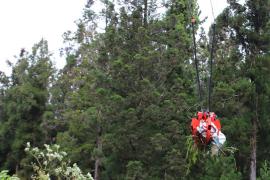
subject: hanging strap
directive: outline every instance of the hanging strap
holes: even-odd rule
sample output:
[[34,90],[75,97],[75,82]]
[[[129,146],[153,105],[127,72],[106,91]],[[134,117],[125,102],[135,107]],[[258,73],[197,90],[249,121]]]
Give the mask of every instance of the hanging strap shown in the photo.
[[211,119],[209,116],[206,121],[206,129],[207,127],[206,132],[206,144],[208,144],[210,142],[211,138],[211,127],[212,129],[211,124]]

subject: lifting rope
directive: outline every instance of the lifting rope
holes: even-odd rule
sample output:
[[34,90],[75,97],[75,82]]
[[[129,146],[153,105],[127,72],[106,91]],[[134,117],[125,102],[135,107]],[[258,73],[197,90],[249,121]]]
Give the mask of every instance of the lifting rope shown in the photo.
[[212,68],[214,52],[215,37],[216,25],[214,12],[213,7],[212,0],[210,0],[211,10],[212,10],[212,14],[214,21],[212,28],[212,37],[211,48],[209,64],[210,64],[210,73],[209,77],[208,92],[208,110],[210,113],[211,109],[211,99],[212,83]]
[[215,24],[215,18],[213,6],[212,0],[210,0],[211,9],[212,15],[214,22]]
[[[189,2],[189,9],[191,13],[191,22],[192,28],[193,46],[193,58],[195,63],[196,75],[196,79],[198,88],[199,102],[201,110],[202,110],[202,105],[201,107],[202,101],[202,93],[200,79],[198,67],[197,50],[196,42],[195,29],[196,20],[192,14],[191,0]],[[212,10],[212,14],[214,21],[213,25],[212,26],[212,37],[210,54],[209,65],[210,70],[209,74],[208,87],[208,107],[207,109],[209,113],[211,110],[211,105],[212,79],[212,68],[213,64],[214,50],[216,25],[214,12],[213,7],[212,0],[210,0],[211,10]]]
[[[223,145],[226,140],[225,135],[220,131],[221,129],[220,121],[216,117],[215,113],[211,111],[211,102],[212,84],[213,62],[215,47],[216,25],[213,6],[211,0],[210,1],[214,22],[212,25],[212,30],[209,36],[209,46],[210,56],[208,59],[209,66],[208,89],[208,103],[207,101],[208,108],[206,112],[201,107],[201,111],[197,112],[197,118],[192,118],[191,125],[192,136],[194,140],[196,145],[205,149],[208,145],[213,144],[212,148],[211,146],[212,155],[217,155],[219,151],[223,152],[220,147]],[[197,54],[196,43],[195,29],[196,21],[193,15],[191,13],[191,19],[193,43],[193,55],[196,71],[196,76],[198,88],[199,102],[200,106],[202,106],[202,96],[200,79],[199,75]]]
[[212,67],[213,61],[214,51],[215,35],[215,31],[216,27],[215,29],[216,24],[214,22],[212,29],[213,27],[212,32],[213,30],[212,35],[213,33],[212,38],[212,42],[210,56],[210,63],[209,61],[210,67],[209,83],[208,86],[208,110],[210,113],[211,109],[211,99],[212,83]]
[[[194,17],[192,17],[191,24],[192,22],[192,26],[193,40],[193,47],[194,59],[196,71],[196,75],[198,90],[199,98],[200,106],[202,101],[201,87],[199,75],[198,65],[197,54],[196,43],[195,30],[195,26],[194,28],[196,21]],[[202,110],[202,107],[201,108]]]
[[195,63],[196,75],[197,86],[199,99],[198,99],[200,103],[199,104],[202,111],[202,93],[200,80],[198,67],[197,50],[196,42],[195,29],[196,20],[195,17],[194,17],[192,12],[193,8],[193,3],[191,1],[193,0],[189,0],[188,6],[190,13],[191,18],[192,16],[191,21],[192,32],[193,44],[193,59]]

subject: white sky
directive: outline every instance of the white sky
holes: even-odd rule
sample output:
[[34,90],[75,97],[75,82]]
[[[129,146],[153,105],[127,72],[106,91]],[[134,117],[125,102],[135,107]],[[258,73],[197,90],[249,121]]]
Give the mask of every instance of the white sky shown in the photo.
[[[214,21],[211,8],[211,0],[197,0],[201,11],[201,15],[200,18],[202,19],[206,17],[209,17],[203,26],[204,28],[208,28]],[[212,2],[214,14],[215,17],[222,12],[222,11],[226,6],[227,8],[227,0],[212,0]],[[208,29],[204,29],[207,31],[208,33]]]
[[[68,30],[75,30],[76,26],[74,22],[76,20],[81,16],[83,8],[87,0],[0,0],[0,71],[3,71],[9,74],[10,70],[5,63],[7,59],[13,62],[15,61],[14,56],[19,54],[21,48],[26,48],[27,51],[30,51],[32,46],[42,38],[48,40],[49,46],[49,50],[54,54],[53,59],[57,67],[60,68],[64,67],[65,60],[59,58],[59,50],[62,46],[63,41],[62,36],[63,33]],[[213,21],[210,4],[210,0],[198,0],[202,13],[201,18],[208,16],[209,18],[204,26],[208,27]],[[212,0],[214,8],[215,15],[218,15],[226,6],[226,0]]]
[[58,60],[56,63],[57,67],[62,67],[64,64],[64,60],[59,61],[59,49],[61,48],[63,43],[62,34],[68,30],[76,30],[76,26],[74,22],[76,20],[81,16],[86,0],[0,0],[0,70],[6,72],[10,72],[6,64],[8,58],[11,62],[15,62],[14,56],[19,54],[21,48],[26,48],[27,51],[30,51],[32,46],[43,38],[48,40],[49,50],[56,55],[54,55],[54,61]]

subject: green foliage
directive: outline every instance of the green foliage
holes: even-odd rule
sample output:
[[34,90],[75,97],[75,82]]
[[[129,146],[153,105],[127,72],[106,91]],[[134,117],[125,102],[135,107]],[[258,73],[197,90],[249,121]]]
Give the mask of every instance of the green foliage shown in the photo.
[[209,160],[205,163],[211,167],[206,167],[207,172],[206,173],[204,177],[206,179],[212,178],[215,177],[222,179],[220,180],[231,179],[241,179],[241,173],[237,171],[235,161],[233,157],[219,157],[213,160],[210,157]]
[[3,180],[19,180],[19,178],[13,175],[13,176],[8,175],[8,171],[6,170],[4,170],[0,172],[0,179]]
[[241,173],[236,169],[236,165],[234,157],[232,156],[224,157],[226,156],[212,156],[204,154],[200,154],[199,157],[200,155],[198,162],[193,167],[191,171],[191,172],[187,178],[190,179],[198,179],[198,178],[203,180],[206,179],[218,179],[222,180],[233,179],[241,179],[242,177]]
[[260,169],[259,173],[260,175],[258,178],[258,180],[266,180],[270,178],[270,170],[269,163],[266,161],[265,161]]
[[[66,67],[67,72],[61,75],[62,80],[69,78],[68,83],[72,82],[73,90],[67,90],[69,98],[63,99],[65,109],[62,116],[67,124],[66,130],[57,134],[57,140],[66,150],[74,155],[73,161],[78,161],[81,167],[88,169],[93,169],[93,164],[99,162],[99,168],[102,169],[101,178],[115,179],[124,177],[135,178],[139,176],[144,179],[155,179],[165,177],[176,178],[185,173],[185,148],[182,148],[185,141],[184,132],[188,130],[184,127],[187,122],[185,109],[194,102],[194,90],[190,87],[194,82],[189,78],[192,73],[192,65],[186,60],[190,55],[189,50],[191,39],[186,28],[189,21],[186,13],[188,1],[172,1],[165,18],[155,18],[156,5],[150,3],[147,9],[141,8],[145,5],[142,1],[136,4],[129,2],[124,5],[120,4],[120,14],[114,8],[115,4],[111,2],[104,2],[105,6],[103,12],[106,19],[106,30],[94,39],[92,48],[97,49],[97,53],[90,54],[84,50],[89,49],[89,44],[80,43],[78,54],[68,56],[68,61],[77,57],[86,57],[93,61],[80,63],[72,61],[72,67],[69,63]],[[80,42],[88,38],[80,36]],[[81,24],[79,28],[81,35],[89,33],[82,33]],[[94,158],[84,158],[90,155]],[[73,76],[69,74],[78,74]],[[143,170],[142,174],[138,173]]]
[[[237,167],[242,172],[243,178],[248,178],[251,163],[256,158],[259,163],[269,156],[262,150],[266,148],[267,144],[268,135],[264,133],[268,127],[268,115],[264,108],[269,106],[269,92],[267,92],[269,85],[268,79],[269,73],[269,36],[267,36],[269,29],[268,25],[269,21],[269,6],[269,1],[254,1],[248,0],[241,4],[237,1],[230,1],[228,7],[217,17],[217,40],[216,63],[214,75],[215,86],[214,90],[215,106],[219,115],[225,116],[223,128],[227,137],[229,146],[233,146],[240,150],[235,153]],[[249,155],[257,149],[257,154],[255,158]],[[254,140],[263,138],[254,144]],[[255,131],[258,125],[258,133]],[[253,168],[254,172],[257,169]],[[255,16],[260,18],[254,18]]]
[[[205,151],[201,151],[194,147],[189,128],[190,119],[198,109],[200,104],[205,105],[205,101],[197,102],[195,75],[192,59],[192,43],[190,23],[190,17],[194,16],[198,19],[198,8],[195,1],[181,0],[165,1],[163,15],[158,15],[160,1],[102,1],[103,10],[99,13],[94,12],[93,1],[88,2],[81,19],[77,21],[77,32],[68,32],[64,34],[66,45],[63,52],[66,56],[66,66],[56,74],[51,64],[47,43],[44,39],[34,46],[31,53],[25,52],[13,67],[11,77],[1,74],[0,79],[0,156],[1,168],[8,169],[13,173],[17,170],[18,176],[29,178],[32,171],[27,166],[31,160],[24,151],[26,141],[39,147],[45,143],[50,144],[58,143],[69,154],[70,162],[78,165],[83,171],[92,172],[96,179],[224,179],[247,179],[249,170],[251,148],[250,143],[251,138],[258,138],[257,158],[259,163],[265,160],[270,161],[268,151],[270,142],[269,131],[270,125],[268,112],[270,103],[269,71],[270,67],[269,47],[269,1],[247,0],[243,6],[236,1],[229,1],[229,6],[217,18],[217,33],[215,51],[213,78],[212,108],[220,118],[223,131],[227,138],[226,146],[224,150],[227,156],[212,157]],[[28,147],[28,151],[36,161],[34,165],[35,177],[48,179],[48,174],[64,179],[60,172],[79,172],[77,165],[70,166],[57,146],[47,146],[42,150]],[[208,76],[208,41],[202,30],[198,44],[202,90],[205,96]],[[269,169],[267,163],[260,167],[260,178],[267,178]],[[97,27],[103,20],[105,27],[103,32],[97,32]],[[256,124],[259,130],[255,137],[253,133]]]
[[190,173],[190,168],[196,164],[198,160],[199,150],[194,144],[193,140],[191,136],[190,135],[187,139],[186,143],[187,149],[186,155],[187,167],[186,175],[189,175]]
[[131,180],[142,179],[143,178],[143,174],[142,163],[138,161],[130,161],[127,165],[127,173],[126,178],[127,180]]
[[49,96],[48,88],[53,70],[48,49],[47,41],[42,40],[34,46],[31,54],[27,54],[21,57],[13,68],[13,70],[8,87],[5,91],[2,101],[3,105],[3,117],[1,120],[2,124],[0,127],[0,140],[1,144],[6,144],[0,148],[0,155],[1,167],[10,169],[13,173],[16,168],[18,172],[23,165],[23,163],[25,156],[23,150],[25,142],[30,141],[34,144],[39,144],[45,141],[43,137],[44,132],[41,128],[42,119],[43,113],[45,113]]
[[71,167],[69,161],[65,158],[67,157],[67,153],[63,151],[60,151],[60,146],[55,144],[56,145],[50,145],[52,146],[46,144],[44,145],[45,149],[40,149],[36,147],[31,147],[30,143],[28,142],[26,146],[25,151],[28,155],[34,158],[34,162],[31,163],[32,166],[35,174],[31,175],[31,179],[43,180],[48,180],[52,178],[61,179],[71,179],[90,180],[94,180],[89,172],[86,176],[81,172],[81,170],[77,165],[75,162]]

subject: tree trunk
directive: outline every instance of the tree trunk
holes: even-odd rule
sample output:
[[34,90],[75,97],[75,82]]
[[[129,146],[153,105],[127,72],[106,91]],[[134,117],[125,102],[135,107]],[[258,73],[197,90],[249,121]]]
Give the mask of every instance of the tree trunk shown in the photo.
[[253,127],[252,128],[253,130],[251,140],[251,151],[250,168],[250,180],[256,180],[256,159],[257,143],[257,135],[258,119],[258,96],[256,93],[255,108],[255,119],[253,119],[252,124]]
[[251,139],[251,155],[250,170],[250,180],[256,180],[256,154],[257,146],[256,148],[257,142],[256,143],[257,127],[257,123],[255,120],[253,123],[253,131]]
[[97,144],[98,154],[96,155],[95,164],[95,168],[94,179],[96,180],[100,180],[100,169],[101,161],[100,152],[102,152],[102,143],[101,136],[102,132],[101,131],[101,127],[98,125],[97,131],[98,129],[96,144]]
[[16,176],[19,172],[19,165],[17,163],[15,170],[15,171]]
[[148,14],[148,0],[144,0],[144,17],[143,22],[144,20],[144,26],[146,27],[147,26]]

